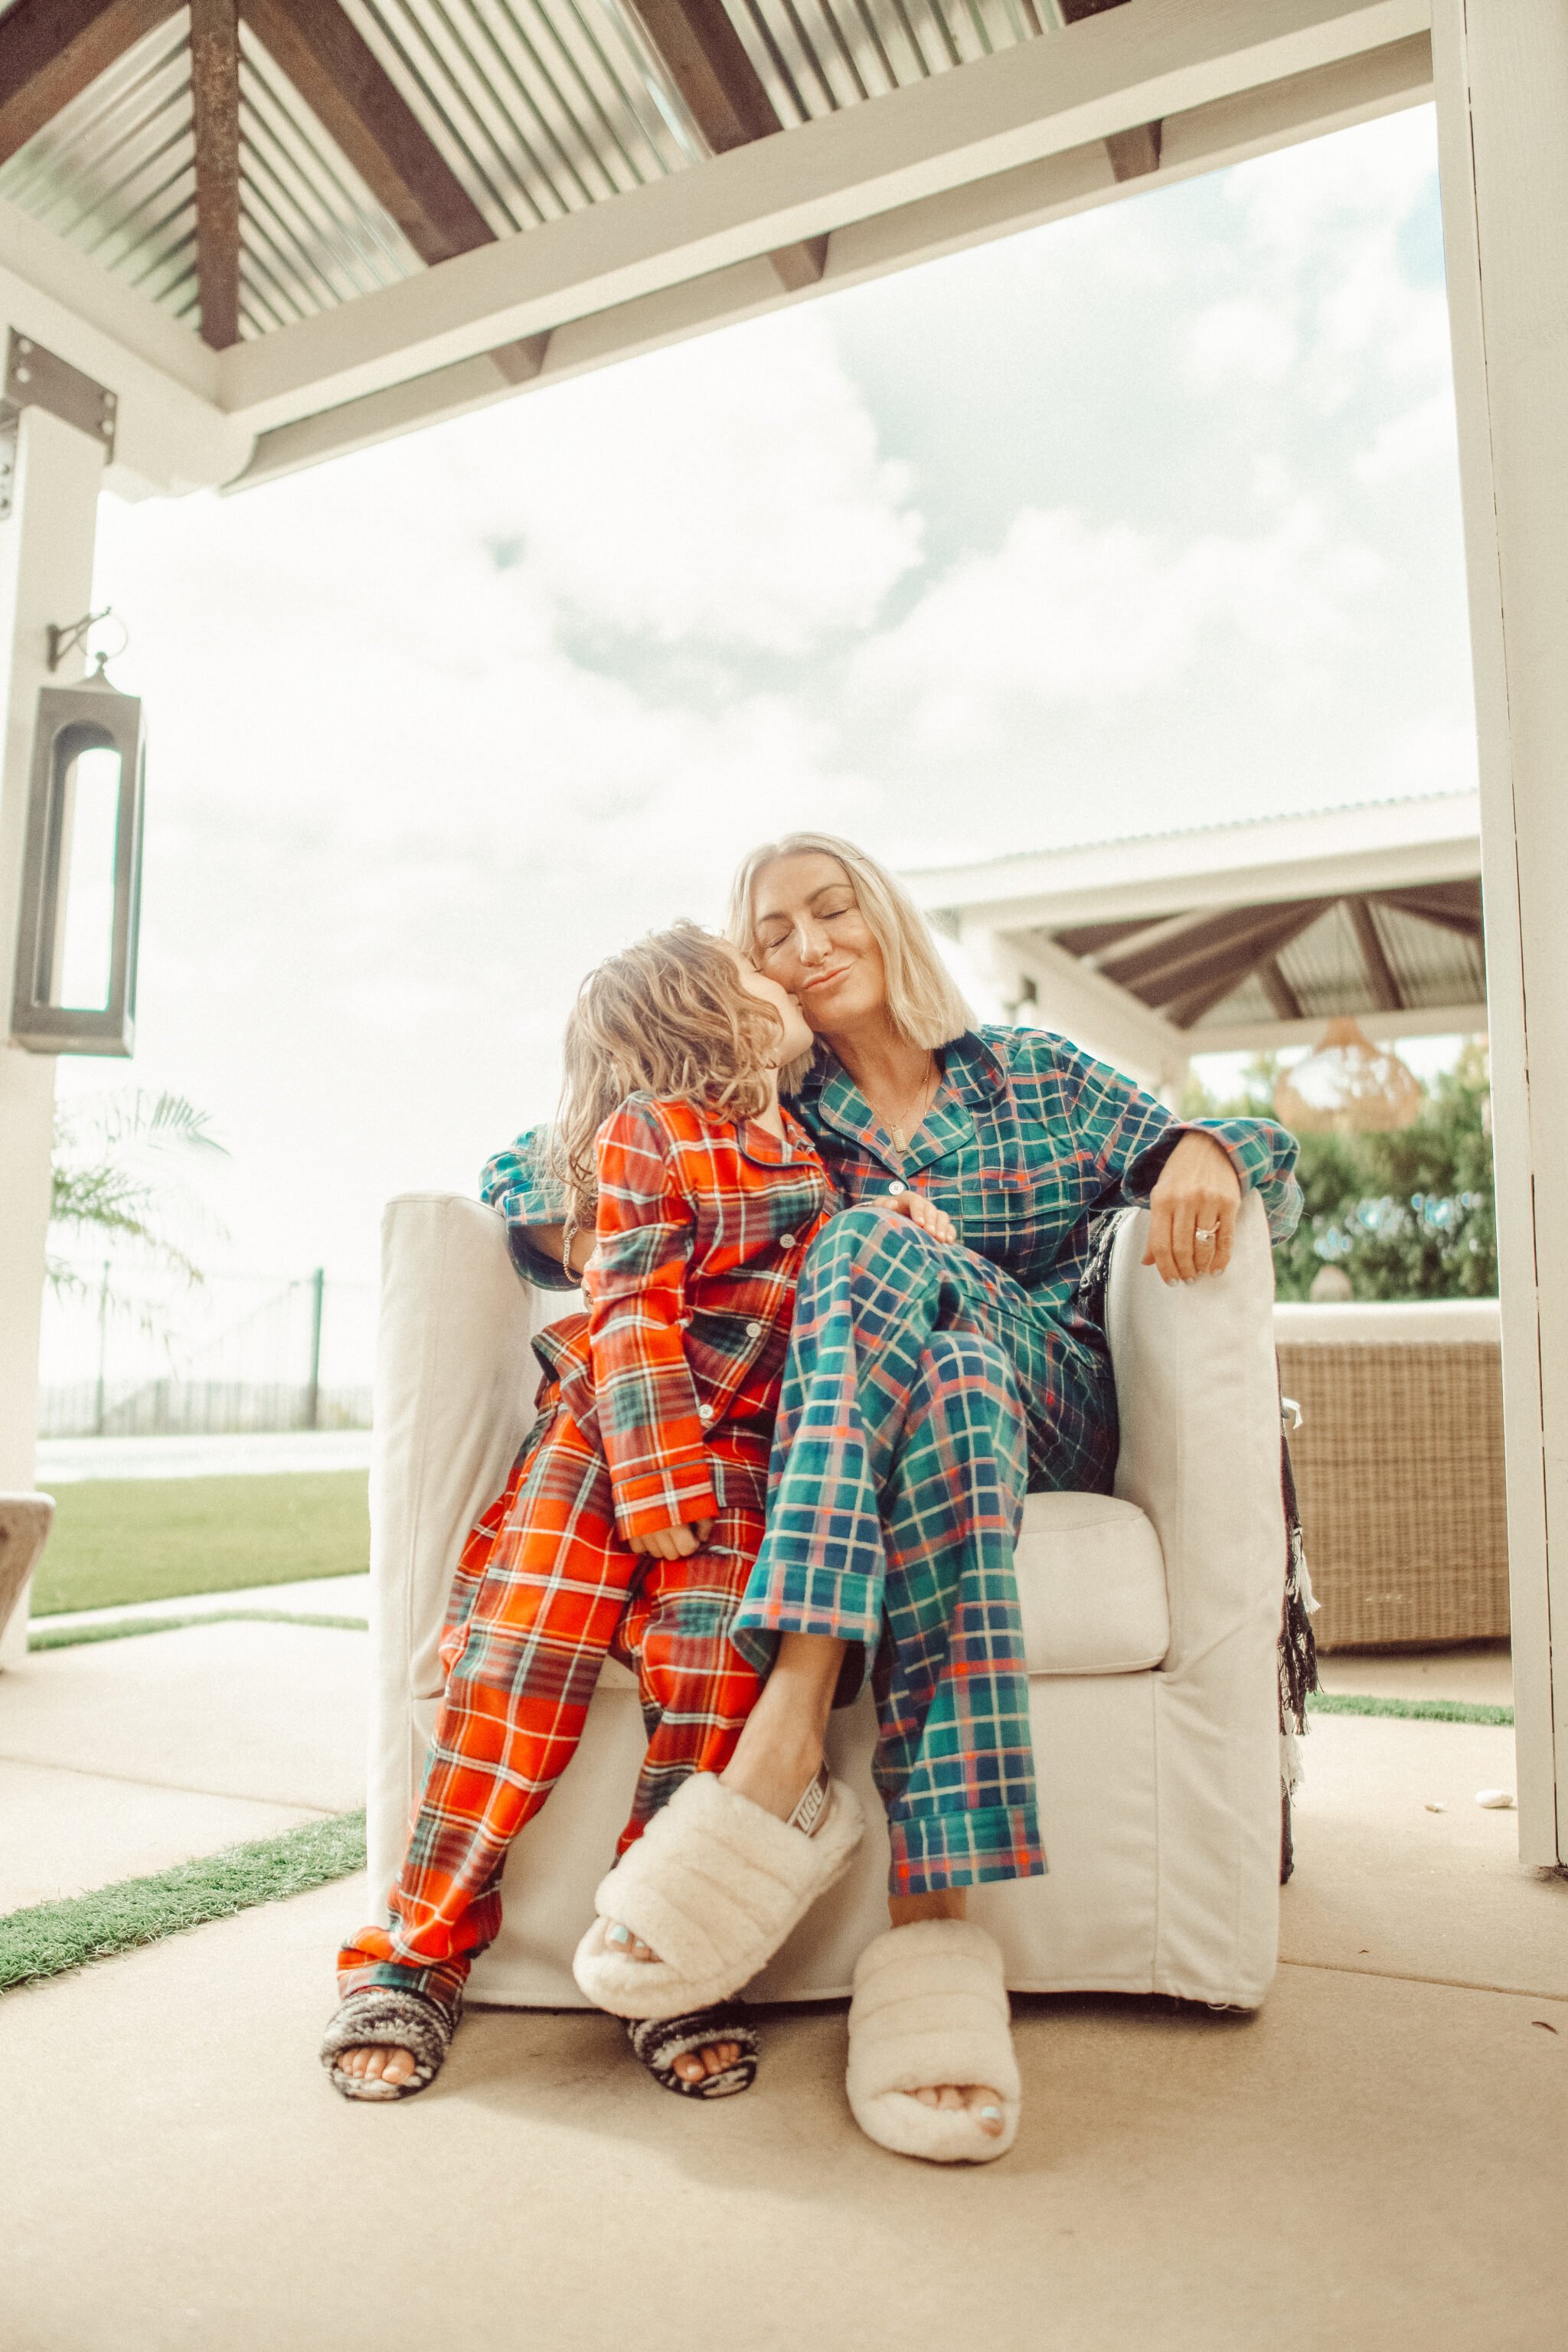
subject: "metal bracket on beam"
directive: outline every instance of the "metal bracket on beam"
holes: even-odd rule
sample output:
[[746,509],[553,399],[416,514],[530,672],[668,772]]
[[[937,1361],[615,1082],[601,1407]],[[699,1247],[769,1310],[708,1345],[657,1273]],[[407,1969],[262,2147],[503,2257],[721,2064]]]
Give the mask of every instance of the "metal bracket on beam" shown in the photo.
[[104,451],[106,463],[113,458],[119,395],[13,328],[9,334],[3,395],[0,399],[0,519],[10,514],[13,494],[18,419],[23,407],[37,405],[90,436]]

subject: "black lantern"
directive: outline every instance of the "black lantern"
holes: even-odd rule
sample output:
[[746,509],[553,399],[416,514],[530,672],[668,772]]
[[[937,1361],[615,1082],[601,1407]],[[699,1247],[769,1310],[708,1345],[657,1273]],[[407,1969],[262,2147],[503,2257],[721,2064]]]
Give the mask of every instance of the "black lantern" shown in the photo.
[[37,1053],[130,1056],[133,1050],[144,756],[142,703],[112,687],[100,660],[95,673],[77,685],[43,687],[39,694],[30,786],[11,1032],[13,1042]]

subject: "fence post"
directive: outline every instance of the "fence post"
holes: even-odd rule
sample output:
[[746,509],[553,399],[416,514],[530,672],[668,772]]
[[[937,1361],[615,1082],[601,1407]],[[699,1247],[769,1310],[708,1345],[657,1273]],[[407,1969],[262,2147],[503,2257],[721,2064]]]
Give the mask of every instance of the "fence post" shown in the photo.
[[313,1431],[319,1427],[321,1352],[325,1278],[324,1268],[317,1267],[310,1278],[312,1303],[310,1373],[306,1390],[304,1427]]
[[102,1267],[99,1304],[98,1360],[95,1405],[95,1433],[100,1436],[105,1433],[106,1411],[106,1376],[108,1317],[110,1294],[110,1261],[105,1259]]

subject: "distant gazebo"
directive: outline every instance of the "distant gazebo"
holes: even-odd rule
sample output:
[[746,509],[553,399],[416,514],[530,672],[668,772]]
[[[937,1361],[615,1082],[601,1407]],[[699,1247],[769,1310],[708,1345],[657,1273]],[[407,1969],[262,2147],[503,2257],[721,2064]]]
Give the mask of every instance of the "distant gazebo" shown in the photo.
[[1194,1053],[1268,1050],[1316,1042],[1328,1019],[1352,1013],[1374,1040],[1487,1028],[1479,810],[1474,793],[1422,797],[997,858],[907,877],[919,900],[1016,1017],[1038,1019],[1163,1091],[1178,1086]]

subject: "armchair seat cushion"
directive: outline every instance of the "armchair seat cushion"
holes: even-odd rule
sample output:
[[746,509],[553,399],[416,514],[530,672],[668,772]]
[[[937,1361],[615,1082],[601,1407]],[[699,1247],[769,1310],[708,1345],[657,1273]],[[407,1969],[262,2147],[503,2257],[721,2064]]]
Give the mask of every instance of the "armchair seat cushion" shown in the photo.
[[1149,1517],[1130,1500],[1090,1493],[1058,1492],[1029,1496],[1015,1556],[1024,1627],[1026,1662],[1030,1676],[1128,1674],[1147,1671],[1161,1664],[1170,1645],[1171,1631],[1165,1566],[1158,1535]]
[[[1149,1517],[1130,1501],[1091,1493],[1055,1492],[1028,1496],[1016,1557],[1027,1666],[1030,1676],[1125,1675],[1148,1671],[1162,1664],[1170,1643],[1170,1621],[1164,1563],[1158,1536]],[[598,1690],[636,1692],[634,1676],[612,1659],[601,1669]]]

